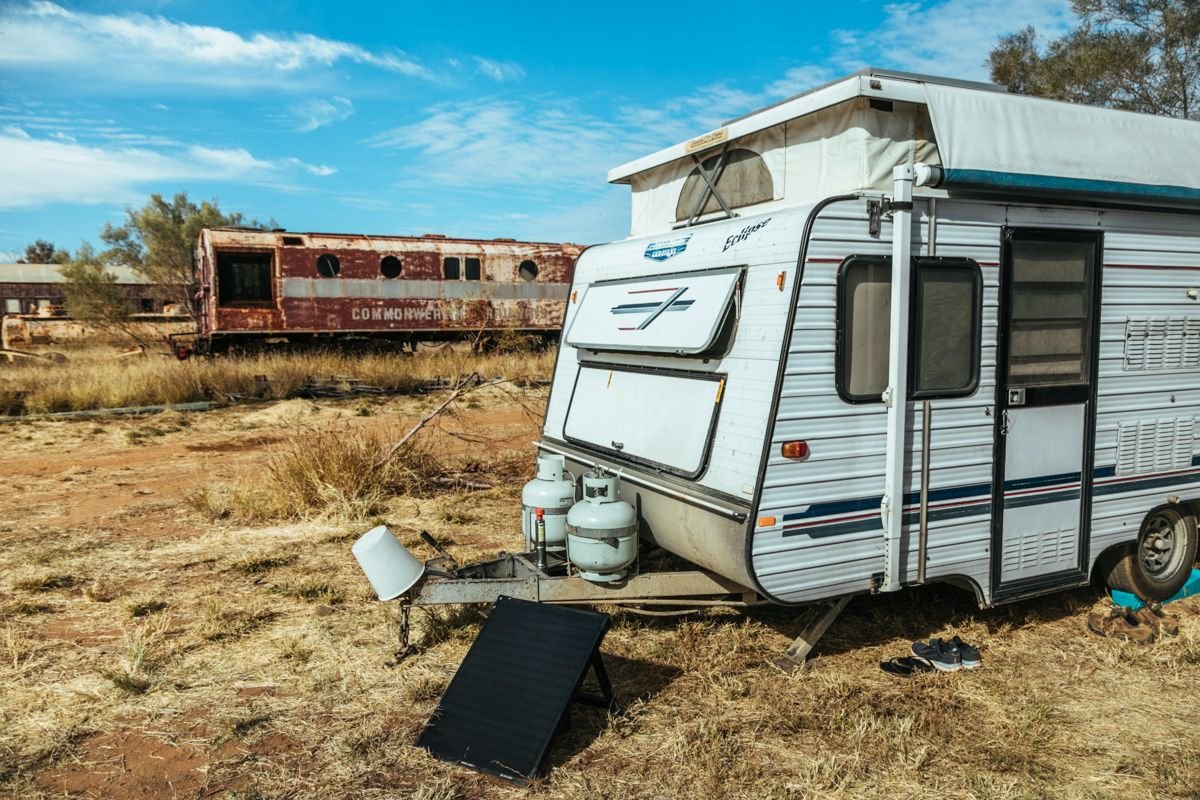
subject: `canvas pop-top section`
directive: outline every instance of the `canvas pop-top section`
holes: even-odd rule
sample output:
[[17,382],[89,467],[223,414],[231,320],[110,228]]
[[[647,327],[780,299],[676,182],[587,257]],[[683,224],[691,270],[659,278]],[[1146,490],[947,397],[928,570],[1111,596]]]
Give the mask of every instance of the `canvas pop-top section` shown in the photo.
[[736,122],[683,144],[681,156],[643,169],[645,159],[614,169],[609,178],[614,183],[629,183],[632,189],[631,236],[650,234],[720,217],[765,212],[775,207],[815,201],[836,194],[859,189],[890,190],[894,165],[939,162],[928,111],[923,104],[858,95],[812,113],[740,135]]

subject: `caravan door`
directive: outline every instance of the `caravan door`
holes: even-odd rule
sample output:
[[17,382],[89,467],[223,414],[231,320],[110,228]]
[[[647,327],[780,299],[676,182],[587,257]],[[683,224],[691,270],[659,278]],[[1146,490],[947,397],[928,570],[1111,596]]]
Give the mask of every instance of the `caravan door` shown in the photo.
[[1004,230],[997,363],[997,397],[993,507],[992,597],[1002,599],[1086,581],[1086,546],[1092,481],[1102,242],[1100,234],[1026,229]]

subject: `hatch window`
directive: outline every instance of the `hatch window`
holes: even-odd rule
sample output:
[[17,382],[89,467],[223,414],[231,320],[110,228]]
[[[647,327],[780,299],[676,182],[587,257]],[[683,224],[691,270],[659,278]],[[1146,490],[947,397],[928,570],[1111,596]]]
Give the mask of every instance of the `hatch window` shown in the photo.
[[[716,187],[722,198],[731,209],[768,201],[774,199],[774,184],[771,174],[761,155],[745,148],[735,148],[727,151],[722,164],[719,153],[700,162],[704,171],[711,175],[714,169],[721,169],[716,181]],[[701,198],[707,188],[707,184],[698,167],[693,169],[684,182],[677,202],[676,221],[685,221],[691,219]],[[721,206],[716,198],[710,194],[698,216],[722,211]]]
[[518,269],[518,274],[521,279],[528,282],[532,282],[537,278],[539,271],[536,263],[531,260],[526,260],[521,262]]
[[689,356],[710,356],[723,354],[731,343],[736,317],[736,294],[743,271],[737,268],[595,283],[586,288],[566,335],[566,343],[577,348],[600,351],[651,352]]
[[272,254],[263,252],[254,253],[219,252],[216,254],[217,270],[218,305],[257,304],[269,303],[273,300],[272,287]]
[[465,259],[465,279],[469,281],[477,281],[481,279],[481,259],[469,257]]
[[460,259],[456,257],[445,257],[443,263],[443,274],[445,280],[460,280]]

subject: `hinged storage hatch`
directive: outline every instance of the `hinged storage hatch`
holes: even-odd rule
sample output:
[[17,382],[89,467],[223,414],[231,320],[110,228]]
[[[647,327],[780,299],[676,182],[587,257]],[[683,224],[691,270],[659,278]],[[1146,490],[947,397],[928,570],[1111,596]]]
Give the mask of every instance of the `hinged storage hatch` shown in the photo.
[[695,478],[704,471],[724,386],[724,376],[708,373],[667,372],[582,364],[579,370],[564,427],[564,434],[568,441],[617,455],[625,459],[689,478]]
[[604,351],[649,352],[682,355],[698,355],[710,351],[717,342],[731,314],[734,295],[742,270],[734,268],[711,271],[593,283],[586,290],[566,337],[567,344],[580,349]]

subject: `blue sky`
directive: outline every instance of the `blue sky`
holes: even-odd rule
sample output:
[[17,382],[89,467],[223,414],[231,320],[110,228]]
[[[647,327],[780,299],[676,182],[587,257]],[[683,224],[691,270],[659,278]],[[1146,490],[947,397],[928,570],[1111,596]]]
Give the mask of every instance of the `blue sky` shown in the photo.
[[997,37],[1032,23],[1048,36],[1062,33],[1070,23],[1069,0],[949,0],[887,4],[857,1],[768,5],[693,2],[685,5],[615,2],[592,4],[415,3],[306,5],[283,2],[30,3],[0,1],[0,261],[39,237],[73,249],[153,192],[219,200],[221,207],[298,230],[525,238],[588,243],[619,238],[628,231],[628,188],[605,183],[609,168],[720,125],[723,121],[868,65],[986,80],[985,56]]

